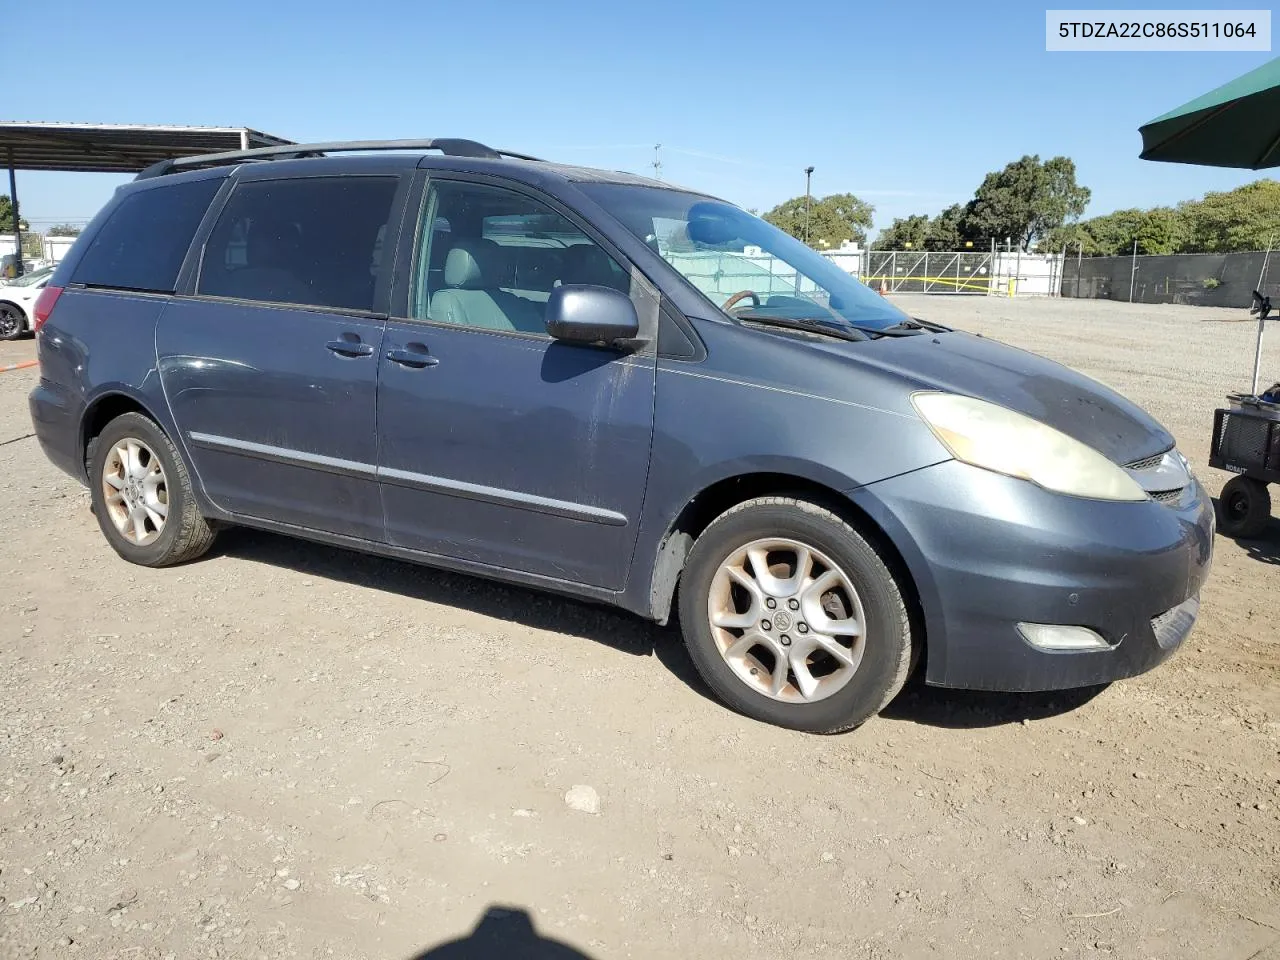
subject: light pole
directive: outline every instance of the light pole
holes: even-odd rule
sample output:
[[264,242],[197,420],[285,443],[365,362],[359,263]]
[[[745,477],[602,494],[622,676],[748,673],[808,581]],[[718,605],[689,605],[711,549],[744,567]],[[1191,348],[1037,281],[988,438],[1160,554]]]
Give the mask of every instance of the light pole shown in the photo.
[[806,245],[810,240],[810,234],[811,182],[811,176],[814,170],[814,166],[807,166],[804,170],[806,177],[805,238]]
[[1135,237],[1133,245],[1130,288],[1129,293],[1129,302],[1132,303],[1134,299],[1134,290],[1136,279],[1136,275],[1138,267],[1136,261],[1138,245],[1138,239]]

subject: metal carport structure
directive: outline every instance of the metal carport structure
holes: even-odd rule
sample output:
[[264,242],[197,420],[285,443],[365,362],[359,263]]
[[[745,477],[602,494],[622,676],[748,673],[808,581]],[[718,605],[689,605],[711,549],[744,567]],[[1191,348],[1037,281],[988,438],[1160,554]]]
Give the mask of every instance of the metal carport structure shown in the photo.
[[18,269],[22,273],[21,234],[16,178],[16,170],[121,173],[137,172],[159,161],[185,156],[292,144],[289,140],[246,127],[222,127],[121,124],[86,124],[51,122],[0,121],[0,161],[8,165]]

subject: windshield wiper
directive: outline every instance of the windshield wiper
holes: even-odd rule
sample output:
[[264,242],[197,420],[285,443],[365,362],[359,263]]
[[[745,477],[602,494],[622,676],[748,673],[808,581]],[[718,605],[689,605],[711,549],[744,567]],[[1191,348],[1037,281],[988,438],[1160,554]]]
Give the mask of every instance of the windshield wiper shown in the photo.
[[940,333],[947,332],[952,332],[952,328],[930,321],[912,317],[898,323],[887,329],[896,330],[916,330]]
[[850,342],[859,342],[880,337],[896,337],[915,336],[924,332],[924,327],[905,326],[901,323],[882,328],[859,324],[844,320],[837,326],[817,319],[789,317],[760,313],[749,310],[736,313],[736,319],[784,328],[827,335]]
[[766,314],[758,314],[752,311],[744,311],[736,314],[735,319],[752,323],[829,336],[847,342],[861,342],[870,338],[862,328],[843,329],[817,320],[779,316]]
[[875,337],[885,336],[890,337],[907,337],[919,335],[924,332],[924,329],[905,325],[901,323],[881,328],[850,323],[849,326],[859,331],[867,333]]

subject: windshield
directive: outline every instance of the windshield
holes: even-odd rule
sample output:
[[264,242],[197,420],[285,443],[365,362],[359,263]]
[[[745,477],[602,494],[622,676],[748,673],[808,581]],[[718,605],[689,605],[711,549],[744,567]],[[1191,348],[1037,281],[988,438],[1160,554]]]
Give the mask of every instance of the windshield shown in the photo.
[[48,278],[53,272],[53,267],[48,267],[24,275],[9,282],[9,286],[25,287],[34,285]]
[[578,186],[660,255],[716,306],[746,320],[755,315],[882,329],[902,324],[908,317],[873,290],[811,248],[763,220],[725,202],[670,189],[616,184],[582,183]]

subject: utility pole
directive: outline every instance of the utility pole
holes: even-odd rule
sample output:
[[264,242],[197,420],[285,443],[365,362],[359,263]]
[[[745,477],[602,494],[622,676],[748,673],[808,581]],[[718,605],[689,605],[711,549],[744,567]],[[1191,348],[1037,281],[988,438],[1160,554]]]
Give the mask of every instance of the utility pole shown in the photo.
[[805,218],[805,240],[806,244],[810,243],[810,220],[811,198],[811,176],[815,168],[812,166],[807,166],[804,171],[806,176],[806,195]]
[[660,157],[661,143],[654,145],[654,158],[652,162],[652,166],[654,170],[655,179],[662,180],[661,169],[662,171],[662,163]]
[[1023,247],[1021,239],[1020,241],[1016,256],[1016,261],[1015,272],[1011,288],[1011,296],[1016,295],[1017,285],[1021,279],[1020,273],[1021,267],[1021,255]]
[[[1262,351],[1264,328],[1266,317],[1263,311],[1259,308],[1259,324],[1258,328],[1251,394],[1256,397],[1258,393],[1258,386],[1262,356]],[[1269,236],[1268,245],[1258,283],[1257,290],[1260,295],[1263,291],[1270,257],[1275,238],[1274,234]]]
[[1135,238],[1133,246],[1131,273],[1131,279],[1129,295],[1129,302],[1132,303],[1134,298],[1134,290],[1136,278],[1137,267],[1136,256],[1137,258],[1138,240],[1139,239]]
[[24,272],[19,207],[16,183],[16,166],[13,149],[9,149],[8,153],[11,208],[13,220],[13,231],[16,251],[15,276],[22,276]]

